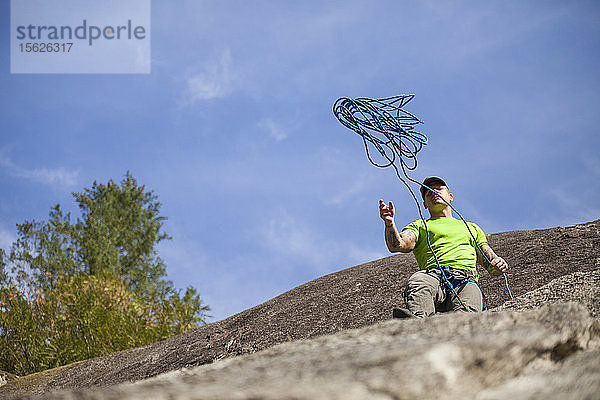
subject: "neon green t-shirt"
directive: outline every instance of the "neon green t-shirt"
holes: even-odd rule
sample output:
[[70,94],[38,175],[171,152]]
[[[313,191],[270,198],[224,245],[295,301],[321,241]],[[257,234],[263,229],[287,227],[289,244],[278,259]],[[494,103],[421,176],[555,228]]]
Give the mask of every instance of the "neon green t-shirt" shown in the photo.
[[[453,268],[462,269],[473,271],[476,269],[477,251],[473,238],[469,233],[463,221],[450,217],[437,217],[426,220],[429,233],[429,240],[441,265],[446,265]],[[417,235],[416,245],[413,251],[420,269],[437,268],[435,259],[427,243],[427,234],[422,220],[418,219],[407,226],[403,230],[411,230]],[[476,239],[479,246],[488,243],[483,231],[476,224],[468,222],[469,228],[472,234]]]

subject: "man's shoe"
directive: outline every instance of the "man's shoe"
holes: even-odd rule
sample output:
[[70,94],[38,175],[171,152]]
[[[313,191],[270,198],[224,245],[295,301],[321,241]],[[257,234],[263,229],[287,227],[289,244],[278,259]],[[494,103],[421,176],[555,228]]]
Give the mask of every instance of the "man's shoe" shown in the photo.
[[398,319],[415,318],[415,316],[410,310],[403,308],[394,308],[393,311],[393,317],[394,319]]

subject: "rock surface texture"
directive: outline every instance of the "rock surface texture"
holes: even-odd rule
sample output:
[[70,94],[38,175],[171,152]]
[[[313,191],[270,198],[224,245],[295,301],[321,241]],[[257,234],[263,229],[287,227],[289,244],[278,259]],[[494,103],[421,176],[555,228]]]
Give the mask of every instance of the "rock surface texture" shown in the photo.
[[[282,344],[258,353],[221,361],[190,370],[174,372],[134,384],[123,384],[116,387],[48,395],[45,399],[119,399],[142,400],[149,399],[434,399],[495,398],[506,391],[512,391],[514,397],[537,395],[558,398],[576,394],[576,398],[590,398],[600,392],[600,322],[590,317],[585,307],[575,303],[545,305],[541,309],[525,312],[504,311],[496,313],[441,315],[427,319],[394,320],[318,338]],[[578,359],[571,359],[576,352]]]
[[[597,332],[599,272],[600,224],[600,220],[565,228],[500,233],[488,236],[489,244],[512,265],[509,280],[515,300],[510,301],[502,278],[493,278],[482,271],[480,283],[496,313],[442,315],[426,320],[389,321],[393,306],[402,305],[401,294],[406,278],[417,269],[413,255],[396,255],[340,271],[309,282],[262,304],[226,319],[152,345],[117,353],[17,379],[0,388],[0,398],[18,398],[28,395],[42,395],[54,390],[75,389],[71,394],[55,394],[56,398],[133,398],[152,389],[166,398],[366,398],[432,398],[439,397],[496,398],[498,391],[512,388],[511,380],[531,388],[529,393],[549,393],[548,398],[559,398],[551,383],[563,388],[575,384],[566,372],[579,371],[578,376],[589,377],[587,387],[598,389],[598,357]],[[138,381],[183,368],[188,372],[177,372],[132,386],[113,386],[120,383]],[[182,388],[170,397],[156,385]],[[540,304],[574,301],[580,304],[558,304],[539,309]],[[92,386],[112,386],[101,391],[79,391]],[[229,386],[229,393],[218,386]],[[515,397],[522,396],[513,388]],[[596,362],[588,368],[582,365]]]
[[590,312],[593,317],[600,318],[600,269],[588,272],[578,272],[561,277],[554,280],[550,283],[507,302],[503,305],[494,309],[494,311],[507,310],[529,310],[537,308],[548,303],[556,303],[574,301],[584,305]]

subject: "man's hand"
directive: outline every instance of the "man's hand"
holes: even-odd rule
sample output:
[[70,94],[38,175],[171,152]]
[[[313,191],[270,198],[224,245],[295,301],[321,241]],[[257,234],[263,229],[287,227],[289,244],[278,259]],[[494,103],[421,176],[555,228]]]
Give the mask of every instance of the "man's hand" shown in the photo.
[[496,256],[496,257],[492,259],[490,263],[491,269],[491,273],[493,276],[497,276],[508,271],[508,263],[502,258],[498,256]]
[[398,231],[395,225],[394,218],[395,211],[392,201],[387,206],[380,198],[379,203],[380,216],[383,220],[385,224],[385,236],[386,244],[390,252],[402,252],[406,253],[411,251],[416,247],[417,236],[412,231],[408,230],[401,232]]
[[[507,272],[509,268],[508,263],[501,257],[497,256],[488,244],[483,244],[480,249],[485,255],[485,259],[478,251],[477,255],[477,259],[479,264],[485,267],[492,276],[498,276],[502,274]],[[487,260],[491,260],[488,264]]]
[[379,202],[380,217],[382,218],[386,226],[390,226],[394,225],[394,216],[395,212],[393,204],[390,200],[389,205],[386,206],[386,205],[382,199],[380,199]]

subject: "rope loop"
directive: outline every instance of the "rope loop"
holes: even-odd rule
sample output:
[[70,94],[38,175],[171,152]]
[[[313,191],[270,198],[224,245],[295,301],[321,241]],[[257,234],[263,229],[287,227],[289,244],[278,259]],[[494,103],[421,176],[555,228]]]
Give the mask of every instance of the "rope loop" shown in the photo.
[[[413,170],[417,167],[417,154],[427,142],[427,136],[415,130],[416,126],[423,123],[419,118],[402,108],[414,98],[414,94],[404,94],[380,99],[372,99],[363,97],[352,99],[341,97],[333,104],[333,113],[342,124],[362,137],[368,158],[375,166],[383,168],[393,165],[398,159],[404,169]],[[380,163],[373,160],[369,147],[370,143],[387,162]]]

